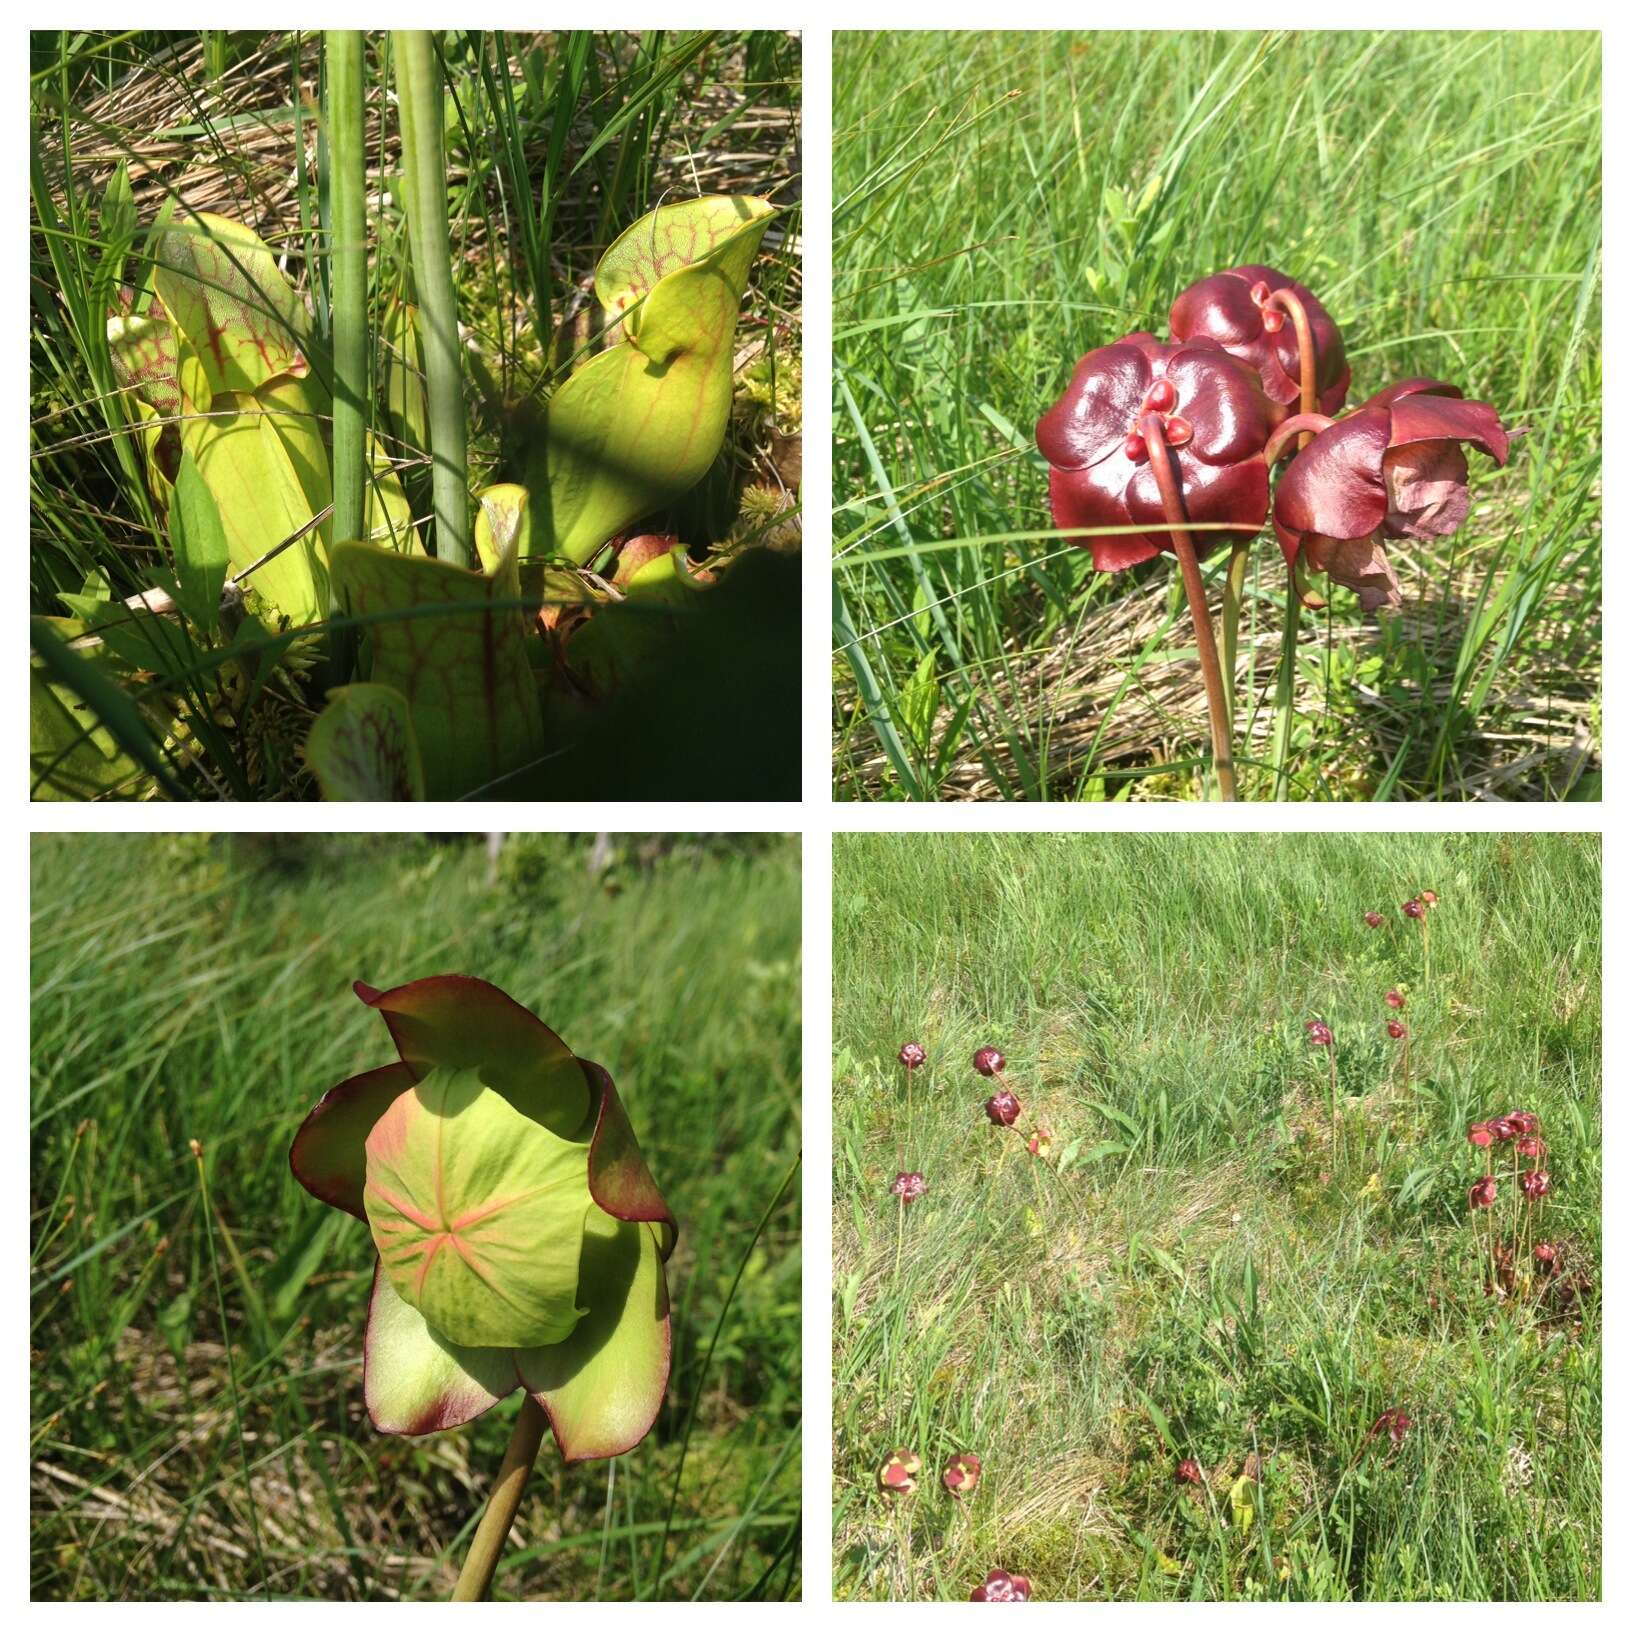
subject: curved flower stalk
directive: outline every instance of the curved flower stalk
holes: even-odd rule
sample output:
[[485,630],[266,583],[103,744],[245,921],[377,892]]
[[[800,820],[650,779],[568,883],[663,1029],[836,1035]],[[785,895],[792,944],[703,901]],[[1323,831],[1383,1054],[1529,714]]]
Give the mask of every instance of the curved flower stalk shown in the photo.
[[1200,550],[1257,535],[1268,513],[1269,485],[1264,449],[1273,425],[1272,407],[1253,371],[1209,339],[1165,345],[1147,333],[1133,333],[1082,358],[1064,395],[1037,424],[1036,440],[1050,467],[1050,499],[1055,525],[1063,530],[1143,525],[1148,531],[1093,534],[1076,542],[1091,551],[1097,571],[1119,571],[1171,548],[1180,564],[1208,698],[1214,769],[1221,797],[1233,800],[1235,787],[1228,695],[1190,527],[1205,523]]
[[1275,491],[1274,526],[1290,569],[1303,564],[1356,591],[1365,612],[1400,604],[1400,586],[1384,547],[1385,539],[1444,537],[1456,531],[1470,508],[1467,462],[1460,443],[1471,442],[1501,465],[1506,461],[1510,439],[1494,409],[1486,403],[1464,400],[1456,386],[1414,378],[1380,392],[1352,414],[1324,428],[1294,460]]
[[364,1395],[370,1419],[381,1433],[420,1435],[458,1427],[520,1389],[532,1397],[567,1462],[620,1455],[646,1437],[662,1404],[670,1363],[670,1320],[664,1265],[675,1243],[676,1223],[647,1169],[611,1079],[602,1067],[574,1055],[551,1030],[495,986],[464,976],[445,974],[381,992],[357,982],[356,995],[385,1020],[398,1060],[346,1080],[324,1094],[298,1130],[289,1153],[294,1175],[316,1198],[366,1221],[377,1255],[365,1340]]
[[664,206],[635,222],[608,249],[596,269],[595,290],[615,343],[576,371],[549,401],[523,482],[532,498],[522,557],[557,557],[584,564],[613,536],[683,495],[704,476],[721,448],[730,412],[734,337],[738,311],[761,237],[777,212],[764,198],[717,195]]

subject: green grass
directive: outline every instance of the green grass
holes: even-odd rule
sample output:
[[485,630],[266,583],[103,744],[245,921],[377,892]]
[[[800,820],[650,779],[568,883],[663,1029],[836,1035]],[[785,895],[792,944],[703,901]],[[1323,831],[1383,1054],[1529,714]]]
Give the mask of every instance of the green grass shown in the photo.
[[[1165,332],[1171,300],[1195,279],[1243,262],[1269,262],[1313,287],[1343,329],[1354,371],[1351,405],[1411,374],[1450,379],[1527,431],[1504,472],[1474,454],[1474,513],[1454,539],[1391,549],[1405,595],[1402,611],[1365,623],[1348,591],[1301,624],[1290,796],[1301,799],[1596,798],[1600,656],[1600,44],[1590,33],[1101,34],[839,34],[834,46],[835,787],[842,798],[1194,798],[1207,737],[1202,689],[1174,562],[1095,577],[1086,554],[1050,533],[1045,474],[1031,432],[1083,353],[1135,328]],[[1243,798],[1267,798],[1285,571],[1269,530],[1251,553],[1236,696]],[[1206,572],[1217,608],[1223,559]]]
[[[797,546],[799,502],[786,447],[800,432],[799,41],[783,31],[447,32],[436,35],[446,93],[447,213],[467,376],[469,487],[520,479],[541,400],[599,345],[601,325],[588,285],[602,251],[629,225],[660,203],[716,191],[762,194],[785,211],[764,239],[738,325],[736,395],[725,447],[703,483],[655,521],[682,538],[697,558],[763,543]],[[328,144],[319,117],[322,68],[319,33],[138,32],[33,34],[30,90],[31,612],[56,619],[151,589],[172,563],[167,521],[149,490],[142,449],[113,376],[104,328],[118,286],[142,281],[146,232],[167,200],[241,221],[270,245],[313,315],[312,368],[327,377],[332,338]],[[69,764],[58,796],[307,799],[318,791],[299,750],[335,676],[317,626],[296,644],[247,629],[237,650],[190,625],[144,620],[135,636],[86,649],[112,673],[86,718],[108,763]],[[402,313],[414,300],[388,39],[371,32],[363,55],[372,423],[421,524],[432,510],[425,415]],[[560,728],[547,772],[525,785],[530,796],[566,798],[565,770],[582,762],[588,797],[623,790],[585,741]],[[85,696],[102,671],[61,661],[54,678]],[[40,798],[68,751],[52,737],[33,779]],[[714,718],[742,691],[720,683]],[[657,766],[651,780],[677,782],[674,766]],[[145,660],[118,658],[133,637]],[[735,743],[721,761],[750,762]],[[121,160],[132,177],[118,195]]]
[[[45,836],[34,841],[31,1153],[31,1580],[36,1599],[446,1598],[519,1408],[519,1394],[468,1427],[411,1441],[375,1434],[364,1415],[360,1350],[373,1254],[363,1225],[315,1202],[290,1175],[288,1144],[310,1106],[333,1082],[392,1057],[385,1030],[348,990],[356,977],[383,986],[449,970],[479,975],[505,988],[613,1074],[650,1166],[682,1227],[668,1275],[674,1310],[674,1362],[667,1401],[649,1438],[622,1459],[565,1468],[547,1442],[498,1571],[497,1598],[785,1598],[799,1595],[800,1374],[799,1131],[799,861],[794,839],[615,840],[604,872],[591,872],[589,840],[513,837],[494,878],[478,837],[198,837]],[[202,1142],[214,1215],[206,1215],[188,1141]]]
[[[1595,836],[1199,835],[842,836],[834,853],[835,1590],[844,1598],[964,1599],[993,1565],[1029,1575],[1042,1599],[1508,1600],[1597,1598],[1600,1590],[1600,1240],[1600,884]],[[1517,1108],[1540,1114],[1555,1187],[1542,1221],[1576,1283],[1573,1303],[1551,1282],[1521,1278],[1492,1296],[1466,1196],[1483,1158],[1465,1142],[1467,1123]],[[998,1045],[1024,1113],[1011,1133],[988,1125],[972,1052]],[[1336,1032],[1342,1153],[1331,1157],[1326,1055],[1306,1043],[1303,1022],[1320,1015]],[[893,1502],[875,1490],[876,1471],[898,1445],[923,1458],[919,1492]],[[1409,1090],[1383,1030],[1385,991],[1404,991],[1414,1046]],[[986,1461],[979,1491],[960,1507],[937,1483],[946,1459],[968,1450]],[[1420,887],[1438,890],[1427,980],[1420,937],[1397,907]],[[930,1184],[901,1222],[887,1186],[902,1163]],[[928,1049],[907,1106],[895,1050],[909,1037]],[[1398,1449],[1368,1431],[1395,1406],[1414,1420]],[[1025,1136],[1040,1124],[1055,1135],[1047,1163],[1028,1157]],[[1179,1488],[1180,1459],[1198,1460],[1206,1483]],[[1510,1180],[1491,1216],[1509,1226]],[[1261,1481],[1241,1483],[1248,1456],[1261,1458]]]

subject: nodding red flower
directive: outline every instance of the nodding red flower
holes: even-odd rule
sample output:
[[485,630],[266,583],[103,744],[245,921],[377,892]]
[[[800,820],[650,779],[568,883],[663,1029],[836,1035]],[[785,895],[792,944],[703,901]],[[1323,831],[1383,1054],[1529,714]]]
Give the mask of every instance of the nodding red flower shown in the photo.
[[986,1578],[985,1582],[971,1593],[970,1602],[1028,1602],[1031,1595],[1031,1584],[1029,1578],[1019,1575],[1013,1575],[1001,1569],[992,1569]]
[[1510,1142],[1518,1136],[1520,1130],[1510,1117],[1505,1116],[1492,1119],[1488,1124],[1495,1139],[1499,1142]]
[[1203,1481],[1203,1473],[1199,1464],[1194,1458],[1185,1458],[1178,1463],[1175,1472],[1175,1481],[1180,1484],[1193,1484],[1200,1485]]
[[1309,1021],[1305,1023],[1310,1043],[1318,1047],[1329,1047],[1333,1045],[1333,1034],[1327,1025],[1319,1021]]
[[1052,1134],[1051,1130],[1046,1128],[1039,1128],[1033,1132],[1028,1141],[1028,1152],[1035,1157],[1045,1157],[1051,1148]]
[[927,1181],[921,1172],[899,1172],[890,1187],[890,1193],[908,1204],[922,1197],[927,1192]]
[[1006,1057],[996,1048],[988,1046],[977,1050],[973,1058],[973,1066],[977,1073],[987,1077],[994,1077],[1006,1067]]
[[1346,398],[1350,375],[1339,330],[1319,300],[1305,287],[1268,266],[1246,265],[1202,279],[1182,292],[1170,312],[1170,330],[1174,340],[1210,339],[1258,372],[1265,393],[1275,405],[1277,422],[1295,410],[1300,398],[1300,354],[1296,329],[1289,315],[1277,306],[1265,305],[1276,291],[1286,289],[1296,296],[1305,309],[1314,343],[1319,412],[1329,416],[1338,413]]
[[1254,371],[1209,339],[1168,345],[1141,331],[1088,353],[1079,362],[1064,395],[1036,424],[1036,442],[1050,466],[1049,498],[1056,527],[1070,529],[1143,525],[1149,532],[1087,535],[1072,541],[1091,551],[1096,570],[1117,572],[1174,547],[1142,427],[1148,414],[1158,414],[1189,522],[1227,524],[1220,530],[1202,530],[1193,538],[1198,555],[1233,539],[1250,540],[1261,530],[1269,507],[1268,469],[1262,454],[1277,417]]
[[1406,1006],[1406,1001],[1403,995],[1397,990],[1392,989],[1385,995],[1385,1003],[1391,1008],[1402,1011]]
[[979,1481],[982,1466],[980,1458],[972,1453],[961,1453],[954,1456],[947,1462],[943,1471],[942,1481],[947,1491],[959,1496],[972,1493]]
[[1382,913],[1374,911],[1369,911],[1364,914],[1364,921],[1368,927],[1375,929],[1381,926],[1384,921]]
[[1529,1160],[1541,1160],[1545,1158],[1547,1151],[1546,1143],[1536,1134],[1521,1135],[1515,1142],[1515,1150],[1518,1155]]
[[1543,1241],[1536,1244],[1534,1251],[1535,1259],[1545,1272],[1551,1272],[1556,1268],[1560,1258],[1559,1248],[1553,1243]]
[[1403,1039],[1406,1035],[1406,1027],[1396,1020],[1389,1020],[1386,1027],[1388,1036],[1392,1039],[1397,1041]]
[[1352,414],[1321,431],[1294,459],[1276,489],[1273,521],[1289,567],[1302,555],[1310,567],[1357,591],[1364,611],[1401,604],[1399,583],[1382,545],[1385,539],[1428,539],[1454,533],[1470,511],[1467,461],[1460,444],[1469,441],[1502,465],[1506,460],[1510,440],[1494,410],[1486,403],[1464,400],[1457,388],[1435,380],[1411,379],[1380,392]]
[[1385,1410],[1373,1424],[1367,1437],[1372,1439],[1381,1433],[1386,1432],[1392,1444],[1397,1445],[1402,1443],[1413,1422],[1403,1407],[1394,1407]]
[[1470,1207],[1474,1209],[1486,1208],[1492,1205],[1497,1198],[1497,1179],[1492,1175],[1484,1175],[1472,1186],[1469,1193]]
[[916,1488],[916,1477],[922,1468],[917,1453],[905,1448],[899,1448],[894,1451],[880,1470],[878,1476],[878,1485],[881,1490],[891,1494],[911,1494]]
[[1530,1201],[1536,1201],[1546,1196],[1550,1191],[1551,1186],[1550,1175],[1545,1169],[1533,1169],[1520,1174],[1520,1185],[1525,1198]]
[[1021,1113],[1021,1106],[1016,1096],[1008,1090],[1002,1090],[986,1101],[985,1111],[992,1124],[1008,1127],[1012,1127]]
[[1512,1111],[1507,1114],[1506,1121],[1514,1126],[1516,1133],[1527,1136],[1539,1133],[1539,1117],[1527,1111]]
[[1432,890],[1424,890],[1420,892],[1420,898],[1426,907],[1431,908],[1437,907],[1438,899],[1437,894]]
[[898,1060],[909,1072],[924,1064],[927,1056],[923,1047],[916,1041],[903,1044],[898,1054]]
[[1416,897],[1402,904],[1401,912],[1409,918],[1420,920],[1424,918],[1426,910],[1421,900]]
[[1490,1122],[1477,1122],[1470,1124],[1467,1135],[1468,1141],[1479,1148],[1487,1148],[1494,1142],[1495,1136]]

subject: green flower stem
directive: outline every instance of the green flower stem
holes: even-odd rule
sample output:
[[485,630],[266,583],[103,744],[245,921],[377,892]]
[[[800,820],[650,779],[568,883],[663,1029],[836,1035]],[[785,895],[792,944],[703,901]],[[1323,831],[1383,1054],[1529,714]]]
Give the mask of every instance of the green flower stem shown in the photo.
[[487,1505],[478,1524],[452,1596],[452,1601],[481,1601],[487,1599],[495,1570],[517,1511],[528,1478],[539,1453],[546,1424],[545,1412],[532,1395],[526,1394]]
[[1228,712],[1218,654],[1196,553],[1190,535],[1160,414],[1146,413],[1140,427],[1160,494],[1194,623],[1200,664],[1207,693],[1214,766],[1220,800],[1233,801],[1236,796]]
[[1331,1145],[1334,1176],[1339,1164],[1339,1151],[1337,1101],[1337,1078],[1334,1041],[1328,1048],[1330,1080]]
[[332,443],[333,535],[337,542],[361,538],[364,518],[366,413],[368,397],[367,262],[364,198],[363,100],[363,37],[360,31],[338,30],[324,33],[325,81],[330,156],[329,223],[334,371]]
[[398,86],[406,207],[425,362],[437,558],[469,570],[474,562],[467,478],[466,427],[456,305],[447,222],[447,178],[443,147],[443,109],[440,65],[429,31],[394,31],[393,38]]

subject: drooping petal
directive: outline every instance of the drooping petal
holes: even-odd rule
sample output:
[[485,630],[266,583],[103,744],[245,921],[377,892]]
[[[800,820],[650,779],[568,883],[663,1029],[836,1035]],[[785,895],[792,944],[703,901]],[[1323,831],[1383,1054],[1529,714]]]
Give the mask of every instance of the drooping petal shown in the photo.
[[1453,441],[1423,441],[1389,449],[1384,461],[1384,475],[1389,507],[1383,530],[1390,536],[1426,539],[1453,533],[1466,518],[1471,500],[1467,479],[1467,462],[1459,444]]
[[421,1075],[437,1065],[478,1070],[486,1084],[513,1100],[525,1100],[523,1108],[564,1138],[578,1133],[590,1110],[590,1091],[581,1069],[565,1043],[531,1013],[491,983],[458,974],[422,979],[381,993],[359,981],[354,988],[360,999],[381,1013],[404,1062]]
[[673,1251],[678,1227],[642,1156],[631,1125],[609,1074],[595,1062],[581,1061],[596,1101],[596,1122],[588,1154],[588,1186],[593,1199],[602,1210],[621,1220],[652,1223],[657,1227],[664,1260]]
[[466,1348],[451,1343],[431,1331],[422,1315],[402,1301],[377,1263],[369,1309],[364,1355],[364,1394],[371,1421],[380,1432],[416,1436],[456,1427],[477,1417],[520,1385],[512,1352],[504,1349]]
[[1399,447],[1409,443],[1453,438],[1472,443],[1491,456],[1498,465],[1505,464],[1509,446],[1508,436],[1493,408],[1487,403],[1446,396],[1423,393],[1400,397],[1390,405],[1391,426],[1389,447]]
[[1311,568],[1357,592],[1363,611],[1369,612],[1385,606],[1398,606],[1401,601],[1400,585],[1377,534],[1357,539],[1331,539],[1318,534],[1306,535],[1304,544],[1305,556]]
[[591,1209],[584,1239],[581,1285],[594,1288],[591,1309],[566,1342],[519,1352],[515,1361],[523,1383],[544,1408],[563,1456],[568,1462],[619,1455],[633,1447],[648,1433],[660,1409],[669,1376],[671,1340],[668,1297],[657,1226],[617,1220]]
[[[1335,539],[1366,537],[1380,528],[1387,511],[1387,497],[1382,473],[1389,428],[1388,410],[1367,407],[1321,432],[1293,460],[1276,489],[1274,514],[1284,549],[1288,538],[1316,534]],[[1295,543],[1288,551],[1289,563],[1296,553]]]
[[[1051,507],[1056,527],[1064,529],[1127,525],[1130,521],[1122,498],[1134,466],[1119,450],[1114,456],[1084,470],[1051,470],[1049,487]],[[1160,545],[1145,534],[1113,534],[1081,538],[1070,541],[1091,551],[1096,571],[1118,571],[1150,559],[1159,553]]]
[[1460,398],[1463,394],[1458,386],[1429,377],[1411,377],[1394,383],[1368,398],[1361,408],[1386,407],[1405,397],[1423,394]]
[[385,1272],[399,1296],[422,1313],[433,1331],[460,1345],[519,1348],[562,1341],[573,1331],[582,1312],[578,1302],[596,1289],[579,1287],[579,1262],[589,1201],[586,1145],[563,1140],[481,1081],[476,1071],[436,1067],[392,1104],[376,1123],[367,1141],[366,1211]]
[[1036,444],[1052,467],[1063,470],[1081,470],[1098,463],[1122,445],[1153,378],[1152,361],[1138,341],[1150,341],[1149,335],[1134,335],[1087,353],[1078,362],[1069,385],[1059,399],[1036,424]]
[[290,1163],[296,1179],[318,1199],[364,1219],[365,1144],[370,1131],[383,1113],[416,1080],[413,1070],[400,1061],[345,1080],[325,1093],[303,1122],[290,1148]]

